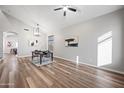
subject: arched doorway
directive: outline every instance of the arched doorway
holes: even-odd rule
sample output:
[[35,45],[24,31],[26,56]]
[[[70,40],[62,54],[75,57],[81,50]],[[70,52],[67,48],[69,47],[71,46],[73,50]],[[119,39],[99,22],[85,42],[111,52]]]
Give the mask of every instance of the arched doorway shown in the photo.
[[17,53],[18,47],[18,34],[15,32],[3,32],[3,55],[6,54],[12,54],[17,55],[18,51]]

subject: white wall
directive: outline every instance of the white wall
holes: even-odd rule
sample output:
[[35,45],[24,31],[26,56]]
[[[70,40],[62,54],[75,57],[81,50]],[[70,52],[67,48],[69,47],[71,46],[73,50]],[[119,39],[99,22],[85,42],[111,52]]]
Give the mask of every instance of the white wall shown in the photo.
[[[42,30],[40,34],[42,35],[39,37],[35,37],[33,34],[33,27],[30,26],[15,18],[11,16],[6,13],[1,11],[0,14],[0,44],[1,44],[0,48],[0,52],[3,52],[3,46],[2,48],[3,38],[2,40],[3,34],[2,36],[3,32],[7,32],[11,31],[12,32],[16,32],[18,35],[18,55],[21,56],[31,55],[31,51],[33,51],[35,49],[46,50],[47,48],[47,41],[46,43],[47,39],[47,34],[42,32]],[[37,40],[39,41],[39,45],[33,47],[29,46],[29,41],[32,40]],[[27,32],[23,29],[27,28],[30,30]]]
[[2,11],[0,11],[0,57],[3,56],[3,31],[7,31],[11,30],[11,26],[4,14],[3,15]]
[[[76,56],[79,56],[79,60],[80,62],[89,64],[97,66],[97,38],[102,35],[110,31],[112,31],[113,44],[112,53],[112,64],[104,66],[106,68],[107,68],[120,71],[124,71],[124,56],[123,58],[124,52],[124,45],[123,41],[124,37],[124,9],[122,9],[106,15],[95,18],[91,20],[89,20],[85,22],[75,25],[63,29],[60,34],[56,34],[56,39],[55,43],[56,43],[55,47],[56,51],[55,56],[57,56],[72,60],[76,61]],[[79,47],[65,47],[64,45],[64,41],[66,37],[70,37],[73,36],[78,36],[79,38]]]

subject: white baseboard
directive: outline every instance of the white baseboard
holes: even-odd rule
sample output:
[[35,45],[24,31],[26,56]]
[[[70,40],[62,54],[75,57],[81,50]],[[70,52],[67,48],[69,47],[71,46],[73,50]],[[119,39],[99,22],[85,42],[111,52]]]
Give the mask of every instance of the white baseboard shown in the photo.
[[18,58],[27,57],[31,57],[31,55],[20,55],[22,56],[17,56]]
[[[124,74],[124,72],[111,69],[110,68],[100,67],[93,65],[81,62],[79,62],[79,64],[83,64],[89,66],[94,67],[98,69],[109,71],[121,74]],[[73,62],[74,63],[76,63],[76,61],[69,59],[57,56],[54,56],[54,57],[62,59]]]
[[57,56],[54,56],[54,57],[62,59],[69,61],[75,62],[76,61],[65,58]]

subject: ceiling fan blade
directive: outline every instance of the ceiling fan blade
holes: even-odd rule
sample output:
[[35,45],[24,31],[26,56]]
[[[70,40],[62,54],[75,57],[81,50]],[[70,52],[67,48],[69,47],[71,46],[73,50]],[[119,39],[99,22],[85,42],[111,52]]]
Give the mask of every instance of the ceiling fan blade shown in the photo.
[[66,11],[64,11],[64,16],[66,16]]
[[62,8],[57,8],[55,9],[54,10],[54,11],[64,9]]
[[70,10],[74,12],[78,11],[77,10],[73,8],[67,8]]

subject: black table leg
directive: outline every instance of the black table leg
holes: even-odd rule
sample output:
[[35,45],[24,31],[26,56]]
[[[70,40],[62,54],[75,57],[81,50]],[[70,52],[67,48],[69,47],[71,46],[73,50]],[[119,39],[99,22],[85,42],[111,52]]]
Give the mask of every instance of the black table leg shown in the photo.
[[40,53],[40,64],[42,64],[42,59],[43,57]]
[[51,53],[51,59],[53,62],[53,53]]
[[32,61],[33,59],[33,51],[32,53]]

